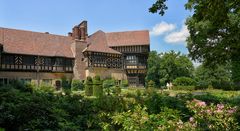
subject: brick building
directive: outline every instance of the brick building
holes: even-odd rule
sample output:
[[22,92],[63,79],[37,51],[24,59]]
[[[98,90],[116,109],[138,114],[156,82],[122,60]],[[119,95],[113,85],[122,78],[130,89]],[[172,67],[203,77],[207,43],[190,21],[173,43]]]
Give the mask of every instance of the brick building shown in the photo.
[[55,85],[57,81],[64,77],[68,79],[79,79],[83,80],[88,76],[94,76],[98,74],[103,78],[109,77],[113,77],[120,82],[122,80],[127,79],[131,85],[139,86],[144,85],[144,80],[146,73],[147,60],[149,51],[149,34],[148,30],[136,31],[116,32],[106,33],[102,31],[98,31],[91,35],[88,35],[87,30],[87,22],[83,21],[78,25],[74,26],[71,33],[68,33],[68,36],[63,36],[46,33],[43,33],[28,31],[4,28],[0,28],[0,84],[9,84],[13,80],[19,79],[18,80],[35,82],[36,84],[45,83]]

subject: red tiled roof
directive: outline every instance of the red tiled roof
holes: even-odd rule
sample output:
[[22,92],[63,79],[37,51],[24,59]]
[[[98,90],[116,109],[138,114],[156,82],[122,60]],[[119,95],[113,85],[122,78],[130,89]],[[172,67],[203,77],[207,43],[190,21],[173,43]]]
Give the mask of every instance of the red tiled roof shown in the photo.
[[71,43],[73,43],[74,42],[71,37],[66,36],[62,36],[49,34],[36,32],[19,30],[14,29],[0,28],[0,42],[3,46],[4,48],[4,52],[18,54],[34,55],[47,56],[52,56],[67,57],[72,58],[74,57],[71,48]]
[[112,47],[115,46],[124,46],[141,45],[148,45],[150,44],[149,37],[149,31],[147,30],[143,30],[141,31],[130,31],[120,32],[116,32],[106,33],[108,46]]
[[97,31],[97,32],[93,34],[89,37],[88,42],[89,45],[84,51],[102,52],[106,53],[121,54],[121,53],[108,47],[108,46],[106,38],[106,34],[102,31]]
[[[72,37],[49,34],[29,31],[19,30],[14,29],[0,28],[0,44],[3,44],[4,52],[18,54],[32,55],[49,56],[65,57],[74,58],[72,50],[71,45],[74,41]],[[118,46],[143,45],[149,45],[149,33],[146,29],[142,31],[134,31],[120,32],[104,33],[103,31],[99,31],[89,36],[88,41],[88,47],[84,51],[102,52],[109,53],[117,54],[121,54],[121,53],[109,47]]]

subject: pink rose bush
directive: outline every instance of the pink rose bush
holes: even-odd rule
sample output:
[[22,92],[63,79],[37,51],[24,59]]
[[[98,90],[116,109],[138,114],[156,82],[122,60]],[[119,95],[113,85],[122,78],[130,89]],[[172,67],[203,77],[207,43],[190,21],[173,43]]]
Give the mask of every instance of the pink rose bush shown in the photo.
[[190,117],[188,122],[185,122],[183,128],[199,129],[208,130],[239,130],[238,124],[236,119],[234,116],[237,110],[237,107],[232,107],[226,104],[218,104],[216,105],[212,104],[208,105],[204,102],[199,100],[193,99],[195,100],[189,101],[187,102],[187,106],[189,110],[194,112],[194,116]]

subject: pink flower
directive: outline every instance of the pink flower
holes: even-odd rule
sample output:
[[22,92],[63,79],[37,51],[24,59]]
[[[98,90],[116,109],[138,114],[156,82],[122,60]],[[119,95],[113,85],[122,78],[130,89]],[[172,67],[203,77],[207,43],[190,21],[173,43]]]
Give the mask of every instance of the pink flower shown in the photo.
[[237,111],[236,108],[231,108],[233,109],[228,110],[228,113],[232,114],[233,113]]
[[193,102],[195,102],[197,106],[204,107],[206,106],[206,103],[203,101],[199,101],[201,100],[194,99]]
[[214,112],[220,113],[224,112],[220,109],[218,109]]
[[200,101],[196,104],[201,107],[205,107],[206,105],[206,103],[202,101]]
[[192,118],[191,116],[189,119],[190,122],[193,122],[194,120],[193,116]]
[[222,109],[224,108],[224,105],[222,104],[217,104],[217,108],[221,110]]
[[206,110],[206,113],[211,114],[211,110],[207,109],[209,110]]

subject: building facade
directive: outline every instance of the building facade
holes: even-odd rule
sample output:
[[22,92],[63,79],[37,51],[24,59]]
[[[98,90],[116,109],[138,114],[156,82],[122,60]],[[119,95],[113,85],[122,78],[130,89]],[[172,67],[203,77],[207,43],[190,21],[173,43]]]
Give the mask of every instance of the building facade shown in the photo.
[[137,31],[116,32],[106,33],[102,31],[98,31],[91,35],[88,35],[87,28],[87,21],[84,21],[73,27],[72,32],[68,33],[68,36],[63,36],[46,33],[43,33],[5,28],[0,28],[0,85],[5,84],[9,84],[13,80],[19,80],[33,82],[37,84],[45,83],[54,85],[58,85],[60,79],[64,77],[68,79],[78,79],[83,80],[88,76],[100,75],[102,79],[112,77],[119,81],[124,80],[128,80],[130,85],[135,86],[143,86],[147,68],[147,60],[150,49],[149,33],[147,30]]

